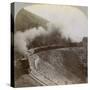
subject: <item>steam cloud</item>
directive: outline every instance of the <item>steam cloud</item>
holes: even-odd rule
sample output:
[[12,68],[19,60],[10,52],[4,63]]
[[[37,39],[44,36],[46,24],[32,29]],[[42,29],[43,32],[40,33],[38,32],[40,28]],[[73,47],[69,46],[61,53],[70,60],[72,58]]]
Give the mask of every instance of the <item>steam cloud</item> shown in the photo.
[[71,38],[72,41],[78,40],[75,42],[78,42],[82,39],[75,39],[78,37],[73,37],[71,33],[70,34],[66,34],[64,30],[64,29],[57,25],[50,23],[47,24],[47,29],[46,30],[42,27],[35,28],[35,27],[31,29],[24,31],[26,32],[17,31],[14,35],[14,46],[15,50],[19,52],[20,53],[25,56],[28,55],[27,49],[28,51],[27,45],[31,43],[35,38],[41,35],[45,36],[44,35],[46,36],[51,34],[54,30],[57,31],[59,32],[57,33],[59,33],[63,36],[61,37],[67,38]]

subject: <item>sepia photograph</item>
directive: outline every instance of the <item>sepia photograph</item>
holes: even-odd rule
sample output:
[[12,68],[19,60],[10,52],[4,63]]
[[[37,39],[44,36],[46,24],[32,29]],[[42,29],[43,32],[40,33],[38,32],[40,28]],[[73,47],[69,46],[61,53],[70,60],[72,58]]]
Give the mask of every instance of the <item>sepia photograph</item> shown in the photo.
[[16,2],[11,4],[11,86],[16,87],[26,87],[47,86],[64,85],[81,84],[88,83],[88,7],[86,6],[82,6],[64,5],[50,4],[36,3],[32,3]]

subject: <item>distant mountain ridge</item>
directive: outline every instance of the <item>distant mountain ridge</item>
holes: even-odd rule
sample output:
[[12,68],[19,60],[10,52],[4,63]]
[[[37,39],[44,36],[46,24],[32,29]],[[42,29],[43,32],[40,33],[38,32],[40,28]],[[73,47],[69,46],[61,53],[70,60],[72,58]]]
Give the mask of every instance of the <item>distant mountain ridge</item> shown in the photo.
[[43,18],[28,11],[23,8],[23,9],[20,10],[16,16],[15,23],[15,31],[26,31],[24,30],[29,29],[34,27],[43,26],[41,27],[46,28],[46,24],[48,23],[48,20],[43,19]]

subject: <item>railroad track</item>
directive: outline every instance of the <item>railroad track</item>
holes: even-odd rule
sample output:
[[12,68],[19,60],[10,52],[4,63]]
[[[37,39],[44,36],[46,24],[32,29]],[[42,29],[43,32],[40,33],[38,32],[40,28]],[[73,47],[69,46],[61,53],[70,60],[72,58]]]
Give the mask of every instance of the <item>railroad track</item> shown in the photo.
[[73,46],[67,45],[69,46],[58,45],[54,44],[56,45],[52,45],[42,46],[38,47],[29,49],[28,52],[31,53],[30,55],[41,52],[42,51],[50,50],[54,49],[63,48],[72,48],[77,47],[81,47],[83,46],[71,45]]
[[41,81],[32,73],[29,74],[30,76],[31,77],[36,81],[42,85],[45,86],[47,86],[47,84]]

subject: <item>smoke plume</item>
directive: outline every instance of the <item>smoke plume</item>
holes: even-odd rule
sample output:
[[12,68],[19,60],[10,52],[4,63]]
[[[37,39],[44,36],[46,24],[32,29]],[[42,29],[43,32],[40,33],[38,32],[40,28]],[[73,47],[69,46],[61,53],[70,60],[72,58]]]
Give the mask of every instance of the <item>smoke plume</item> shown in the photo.
[[[48,36],[55,31],[56,31],[64,38],[68,39],[69,38],[73,41],[74,40],[71,35],[71,38],[70,35],[65,33],[65,30],[63,34],[63,31],[64,29],[57,25],[50,23],[47,24],[47,29],[42,28],[44,27],[39,27],[37,28],[35,27],[31,29],[23,31],[25,32],[17,31],[14,35],[14,46],[15,50],[19,52],[21,54],[25,56],[28,54],[27,49],[28,51],[27,45],[31,45],[29,44],[32,43],[33,40],[38,37],[42,35],[43,36],[47,37]],[[77,41],[78,43],[78,38]]]

